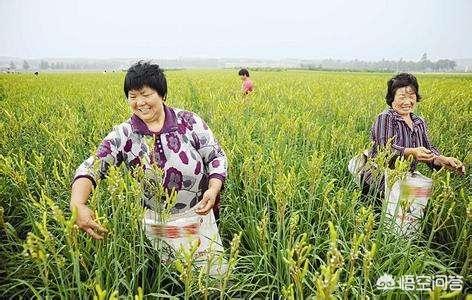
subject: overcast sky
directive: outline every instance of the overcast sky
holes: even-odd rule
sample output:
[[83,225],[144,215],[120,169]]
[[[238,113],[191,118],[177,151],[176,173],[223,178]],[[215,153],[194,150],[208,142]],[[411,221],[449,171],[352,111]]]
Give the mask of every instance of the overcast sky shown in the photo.
[[352,1],[328,0],[242,1],[207,0],[189,1],[171,0],[165,1],[119,0],[110,1],[90,0],[71,1],[29,0],[0,0],[0,56],[11,56],[27,58],[68,57],[110,58],[117,57],[142,58],[215,57],[267,58],[271,59],[292,58],[322,59],[327,58],[374,60],[403,58],[417,60],[424,51],[432,61],[439,58],[472,58],[472,0],[380,0]]

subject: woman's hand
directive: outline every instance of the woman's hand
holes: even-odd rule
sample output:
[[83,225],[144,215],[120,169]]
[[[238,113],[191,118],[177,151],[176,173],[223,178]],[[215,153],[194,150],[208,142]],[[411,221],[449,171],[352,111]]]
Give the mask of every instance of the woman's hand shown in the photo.
[[419,147],[415,148],[406,148],[405,151],[405,156],[407,157],[412,156],[418,161],[427,162],[431,162],[436,157],[432,151],[424,147]]
[[94,221],[95,217],[93,211],[88,207],[84,204],[74,204],[74,206],[77,210],[77,214],[76,225],[84,231],[95,239],[100,240],[104,238],[104,236],[107,232],[107,230],[101,226],[101,225]]
[[222,185],[222,181],[218,179],[214,178],[211,178],[209,182],[209,188],[204,192],[203,197],[199,204],[198,209],[197,207],[196,213],[202,215],[206,215],[213,207],[215,203],[217,197],[221,189]]
[[440,155],[435,158],[433,162],[434,164],[455,172],[461,175],[465,175],[465,167],[463,163],[457,159],[453,157],[447,157]]
[[198,208],[195,213],[202,215],[206,215],[213,207],[215,203],[218,192],[214,191],[213,189],[209,189],[204,192],[203,197],[199,204]]
[[77,211],[76,225],[87,233],[95,239],[103,239],[105,233],[107,233],[107,230],[94,221],[95,217],[93,211],[89,208],[86,205],[87,200],[92,191],[93,185],[91,180],[87,178],[79,178],[72,184],[72,191],[70,205],[71,212],[75,208]]

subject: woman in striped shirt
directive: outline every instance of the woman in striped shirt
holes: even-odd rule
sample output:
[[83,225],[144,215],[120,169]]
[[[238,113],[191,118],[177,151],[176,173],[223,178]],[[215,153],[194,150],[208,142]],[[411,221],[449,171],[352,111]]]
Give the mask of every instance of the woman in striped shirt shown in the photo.
[[[401,73],[390,79],[387,84],[386,103],[391,107],[379,114],[372,127],[371,132],[371,137],[374,143],[369,155],[371,157],[375,157],[379,149],[383,148],[389,145],[394,155],[394,160],[400,156],[413,159],[411,169],[414,170],[418,162],[423,162],[428,164],[432,168],[439,169],[443,167],[461,174],[465,174],[465,167],[462,162],[455,158],[443,156],[432,144],[428,136],[427,127],[425,121],[413,113],[416,104],[422,98],[419,94],[419,87],[416,77],[411,74],[405,73]],[[371,170],[366,170],[363,174],[363,193],[368,193],[370,189],[375,189],[377,193],[382,193],[384,189],[384,177],[375,180]]]

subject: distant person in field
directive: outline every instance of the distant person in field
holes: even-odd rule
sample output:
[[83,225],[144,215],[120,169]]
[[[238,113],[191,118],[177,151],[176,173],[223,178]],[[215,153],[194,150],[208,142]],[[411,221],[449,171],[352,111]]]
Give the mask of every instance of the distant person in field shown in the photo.
[[238,73],[241,78],[242,82],[242,91],[244,95],[246,95],[252,92],[254,88],[253,82],[251,81],[249,77],[250,77],[249,73],[247,69],[240,69]]
[[[373,146],[369,153],[369,157],[375,157],[379,149],[385,147],[391,141],[391,150],[395,155],[394,160],[400,156],[413,159],[411,171],[415,170],[418,163],[421,162],[428,164],[431,168],[438,169],[443,167],[461,174],[465,174],[465,167],[463,163],[454,157],[449,157],[441,155],[438,149],[432,144],[428,135],[428,130],[425,121],[420,117],[413,113],[414,110],[421,97],[419,93],[419,86],[415,76],[408,73],[401,73],[388,80],[387,85],[386,102],[389,107],[384,111],[378,115],[371,129],[371,138],[373,142]],[[384,191],[385,177],[374,179],[371,171],[367,170],[362,173],[363,190],[364,194],[368,193],[371,188],[375,189],[378,194]]]
[[[171,213],[181,213],[195,207],[198,214],[207,214],[212,208],[217,218],[219,209],[219,195],[227,174],[227,158],[207,124],[195,113],[172,107],[165,104],[167,93],[167,82],[163,71],[158,65],[140,61],[129,68],[124,79],[124,91],[131,113],[130,119],[114,127],[101,143],[96,154],[87,159],[78,167],[73,181],[70,208],[77,208],[77,217],[76,224],[89,235],[96,239],[102,239],[107,231],[95,221],[94,213],[86,205],[88,198],[99,179],[106,177],[109,166],[117,166],[123,163],[129,168],[144,168],[144,176],[148,175],[169,192],[177,191],[177,199]],[[155,211],[164,203],[144,191],[143,205],[149,210]],[[155,166],[163,171],[163,178],[153,177],[152,166]],[[98,170],[93,168],[98,164]]]

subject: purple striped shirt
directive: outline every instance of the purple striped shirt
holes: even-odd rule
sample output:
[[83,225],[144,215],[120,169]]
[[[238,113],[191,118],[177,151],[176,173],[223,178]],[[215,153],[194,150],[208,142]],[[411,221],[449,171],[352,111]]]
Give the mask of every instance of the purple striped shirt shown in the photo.
[[[412,128],[409,127],[400,114],[398,114],[394,109],[389,108],[377,116],[376,120],[373,125],[371,131],[371,138],[373,142],[373,146],[369,154],[371,157],[375,157],[379,148],[385,147],[388,141],[392,138],[392,151],[398,156],[402,156],[406,148],[424,147],[430,150],[436,155],[440,154],[438,150],[432,144],[428,136],[427,126],[424,120],[412,113],[411,118],[413,122]],[[367,170],[364,174],[364,181],[369,184],[371,184],[371,173]],[[414,160],[412,164],[412,171],[416,168],[418,161]],[[428,163],[429,167],[434,167],[433,163]],[[380,188],[383,188],[383,180]]]

